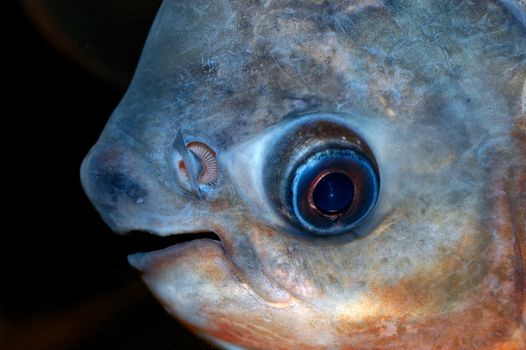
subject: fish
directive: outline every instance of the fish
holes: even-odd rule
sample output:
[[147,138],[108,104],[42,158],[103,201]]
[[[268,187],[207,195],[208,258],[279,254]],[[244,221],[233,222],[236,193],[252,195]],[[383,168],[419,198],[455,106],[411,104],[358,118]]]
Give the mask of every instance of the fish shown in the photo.
[[189,237],[185,241],[156,251],[132,253],[127,259],[168,313],[201,337],[223,349],[468,349],[517,350],[526,348],[525,276],[526,248],[526,9],[524,1],[409,0],[164,0],[156,16],[130,86],[81,166],[81,180],[84,190],[103,220],[118,234],[127,235],[139,231],[162,237]]

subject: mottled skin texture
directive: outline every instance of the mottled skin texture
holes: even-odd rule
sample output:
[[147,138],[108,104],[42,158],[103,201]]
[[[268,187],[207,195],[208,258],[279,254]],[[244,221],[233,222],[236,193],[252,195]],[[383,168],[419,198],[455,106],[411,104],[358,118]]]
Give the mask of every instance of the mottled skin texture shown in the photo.
[[[165,1],[153,26],[133,82],[82,167],[83,186],[105,221],[118,233],[144,229],[160,236],[212,230],[222,241],[196,240],[157,252],[129,257],[131,263],[143,273],[143,279],[169,312],[197,332],[213,340],[250,349],[526,349],[524,294],[526,184],[526,111],[523,90],[526,77],[526,34],[523,3],[510,1],[227,1]],[[357,230],[358,239],[326,240],[300,236],[276,201],[283,164],[313,143],[305,129],[318,122],[350,128],[368,144],[377,161],[381,178],[380,198],[373,214]],[[218,152],[219,181],[200,200],[182,192],[175,180],[169,162],[175,135],[181,127],[187,141],[202,141]],[[327,127],[321,127],[316,140],[325,143]],[[282,147],[293,140],[294,148]]]

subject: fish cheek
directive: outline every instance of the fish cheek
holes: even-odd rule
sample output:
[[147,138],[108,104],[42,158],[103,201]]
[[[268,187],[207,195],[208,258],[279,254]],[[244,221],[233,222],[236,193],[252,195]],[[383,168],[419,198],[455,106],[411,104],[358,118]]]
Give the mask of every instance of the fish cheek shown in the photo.
[[[391,308],[391,314],[383,318],[388,324],[377,323],[372,319],[359,322],[349,314],[342,314],[340,326],[343,333],[363,330],[369,343],[379,347],[386,346],[390,337],[397,336],[396,341],[408,348],[419,348],[418,344],[434,344],[440,339],[440,345],[446,348],[462,348],[464,344],[471,344],[474,348],[487,349],[500,348],[495,344],[509,344],[511,349],[523,348],[519,345],[521,340],[512,340],[519,332],[522,302],[522,269],[521,258],[517,251],[517,241],[513,238],[512,221],[506,192],[502,190],[505,179],[499,176],[487,183],[492,192],[485,214],[486,218],[473,225],[461,229],[462,234],[456,246],[437,246],[438,256],[436,262],[424,268],[415,268],[415,272],[408,275],[394,284],[372,287],[371,291],[380,301],[382,311]],[[388,337],[376,337],[375,332],[382,333]],[[427,263],[426,259],[421,258],[422,264]],[[474,218],[480,219],[480,212]]]
[[[289,234],[274,230],[262,225],[254,225],[251,231],[250,238],[251,243],[257,253],[264,272],[272,280],[282,288],[296,297],[311,303],[321,298],[326,297],[325,289],[326,277],[331,276],[332,281],[336,283],[334,275],[339,273],[336,271],[331,275],[329,265],[325,265],[326,269],[320,266],[319,252],[324,248],[312,249],[311,245],[306,241],[293,238]],[[319,273],[320,267],[323,273]]]

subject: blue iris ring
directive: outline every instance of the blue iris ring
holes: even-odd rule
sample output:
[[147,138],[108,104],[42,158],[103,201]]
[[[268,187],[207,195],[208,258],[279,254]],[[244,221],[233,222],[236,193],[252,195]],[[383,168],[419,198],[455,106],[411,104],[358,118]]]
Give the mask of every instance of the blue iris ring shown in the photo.
[[296,169],[292,184],[292,206],[296,218],[304,228],[313,233],[324,236],[348,232],[362,223],[373,210],[379,196],[379,176],[373,162],[361,153],[353,149],[331,149],[314,154]]

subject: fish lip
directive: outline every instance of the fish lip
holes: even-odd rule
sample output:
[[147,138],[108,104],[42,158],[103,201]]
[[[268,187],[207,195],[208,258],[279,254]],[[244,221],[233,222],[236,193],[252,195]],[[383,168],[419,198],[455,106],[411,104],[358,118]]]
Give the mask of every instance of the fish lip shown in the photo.
[[[134,243],[130,249],[135,251],[127,255],[128,262],[133,267],[142,272],[144,268],[144,264],[139,261],[156,259],[154,258],[165,256],[173,251],[176,247],[180,248],[194,241],[201,241],[205,240],[217,242],[224,251],[223,241],[221,236],[215,232],[203,230],[181,232],[165,233],[160,234],[149,230],[120,230],[118,234],[128,237],[133,236]],[[150,249],[141,248],[133,249],[134,245],[141,246],[149,246]],[[152,243],[154,241],[158,242]]]
[[[201,244],[201,242],[206,242],[220,245],[224,252],[224,248],[222,242],[213,239],[205,238],[198,238],[192,240],[174,244],[161,249],[151,251],[131,253],[127,257],[128,263],[134,268],[142,273],[148,273],[149,269],[164,258],[175,256],[187,247],[191,245]],[[228,256],[224,254],[226,258]]]

